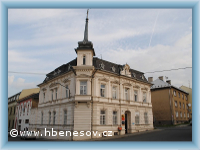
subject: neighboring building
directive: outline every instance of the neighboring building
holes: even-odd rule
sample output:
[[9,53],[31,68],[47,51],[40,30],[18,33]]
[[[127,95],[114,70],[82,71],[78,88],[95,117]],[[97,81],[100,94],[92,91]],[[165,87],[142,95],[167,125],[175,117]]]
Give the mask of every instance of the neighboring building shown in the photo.
[[[117,64],[94,57],[95,53],[92,42],[88,40],[88,18],[86,18],[86,23],[85,27],[84,40],[78,43],[78,46],[75,50],[77,54],[77,58],[68,63],[63,65],[46,75],[45,81],[37,86],[40,86],[39,103],[38,108],[32,109],[29,129],[39,131],[43,135],[45,135],[45,131],[52,132],[52,127],[54,131],[72,131],[70,132],[77,131],[80,135],[80,131],[84,131],[84,136],[53,136],[49,133],[45,138],[73,140],[83,140],[102,137],[104,131],[112,131],[112,135],[130,133],[153,129],[153,120],[150,88],[152,84],[147,81],[144,75],[144,73],[131,69],[128,64],[122,65]],[[87,131],[90,132],[94,131],[94,132],[98,131],[97,136],[93,135],[85,136]],[[120,132],[117,128],[122,126],[122,130]]]
[[151,97],[153,109],[154,123],[154,125],[173,124],[176,124],[185,122],[189,121],[188,104],[188,93],[183,90],[172,85],[171,84],[171,80],[166,81],[166,83],[163,79],[163,76],[160,77],[154,81],[152,77],[149,77],[148,80],[150,82],[153,84],[154,84],[151,88]]
[[[16,122],[16,127],[15,127],[18,131],[28,131],[29,125],[30,116],[31,112],[31,109],[34,108],[38,107],[39,97],[39,88],[35,88],[33,89],[26,89],[22,90],[21,94],[18,100],[17,101],[17,106],[15,118]],[[17,132],[19,133],[21,132]]]
[[189,110],[188,108],[189,113],[189,117],[190,121],[192,118],[192,88],[187,87],[182,85],[180,88],[188,93],[189,93],[188,98],[188,102]]
[[10,130],[15,128],[15,113],[17,102],[16,102],[19,98],[21,92],[18,93],[8,98],[8,128],[9,132]]

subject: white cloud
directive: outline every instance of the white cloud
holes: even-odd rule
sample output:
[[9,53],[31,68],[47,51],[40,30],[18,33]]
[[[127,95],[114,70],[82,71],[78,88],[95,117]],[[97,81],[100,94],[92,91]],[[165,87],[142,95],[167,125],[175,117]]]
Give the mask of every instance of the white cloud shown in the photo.
[[14,79],[14,75],[10,76],[8,76],[8,85],[11,85],[13,83]]

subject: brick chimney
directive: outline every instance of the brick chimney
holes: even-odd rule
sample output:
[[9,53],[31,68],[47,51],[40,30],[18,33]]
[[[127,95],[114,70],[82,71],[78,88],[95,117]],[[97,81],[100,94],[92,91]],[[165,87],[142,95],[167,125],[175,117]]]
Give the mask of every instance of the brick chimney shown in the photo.
[[151,82],[149,83],[153,82],[153,77],[148,77],[148,82]]
[[171,80],[167,80],[166,82],[171,85]]
[[160,76],[159,79],[163,81],[163,76]]

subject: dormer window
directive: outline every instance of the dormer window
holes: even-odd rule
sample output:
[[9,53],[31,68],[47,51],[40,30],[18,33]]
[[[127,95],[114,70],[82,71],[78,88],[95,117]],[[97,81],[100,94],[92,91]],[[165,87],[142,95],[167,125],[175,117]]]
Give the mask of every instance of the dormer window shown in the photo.
[[86,65],[86,56],[83,56],[83,65]]
[[102,63],[98,65],[101,67],[99,68],[104,69],[104,66],[106,66]]
[[136,77],[136,74],[134,73],[132,73],[132,77]]
[[144,80],[144,75],[141,76],[142,80]]

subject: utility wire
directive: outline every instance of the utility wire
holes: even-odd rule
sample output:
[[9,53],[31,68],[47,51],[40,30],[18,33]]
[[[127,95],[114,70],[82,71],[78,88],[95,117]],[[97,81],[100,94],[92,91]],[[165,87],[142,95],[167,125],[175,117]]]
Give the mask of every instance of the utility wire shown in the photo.
[[[44,73],[40,73],[26,72],[22,72],[12,71],[8,71],[8,73],[12,73],[25,74],[29,74],[42,75],[48,75]],[[162,72],[169,71],[173,71],[183,69],[193,68],[191,67],[186,67],[184,68],[179,68],[166,70],[156,71],[149,72],[145,72],[145,74],[150,73]],[[51,74],[47,74],[50,75],[51,75]],[[52,75],[53,75],[54,74],[52,74]]]

